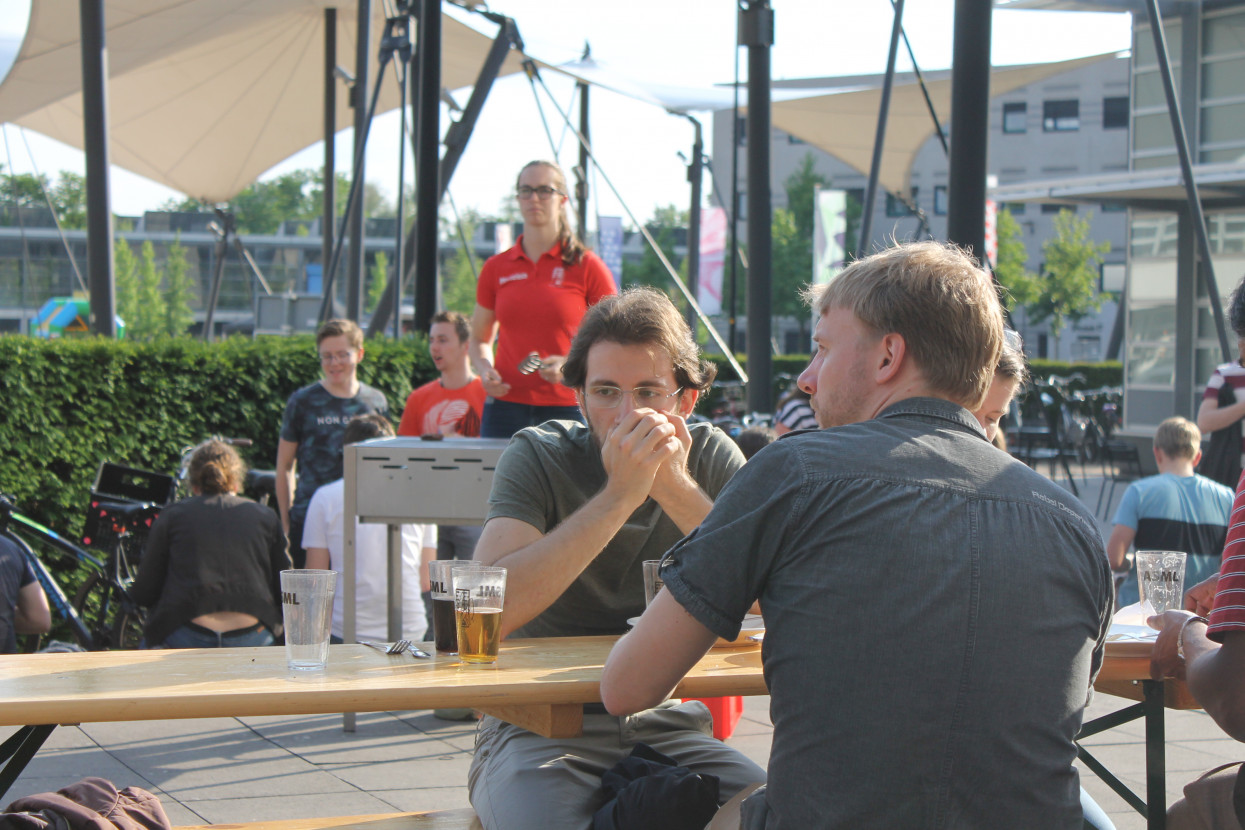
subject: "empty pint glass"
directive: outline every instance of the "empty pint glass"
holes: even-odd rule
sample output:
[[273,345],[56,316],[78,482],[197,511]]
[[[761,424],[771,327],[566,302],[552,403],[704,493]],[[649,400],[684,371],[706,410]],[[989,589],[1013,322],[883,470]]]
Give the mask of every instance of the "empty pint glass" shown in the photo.
[[1143,613],[1147,615],[1160,614],[1168,610],[1183,608],[1183,584],[1187,553],[1175,551],[1137,551],[1135,555],[1140,599]]
[[457,562],[452,569],[454,604],[459,660],[469,663],[494,663],[498,655],[506,579],[506,568],[490,566],[466,566]]
[[331,614],[338,573],[330,570],[298,569],[280,571],[286,656],[289,668],[299,670],[316,670],[325,668],[329,647],[331,628]]

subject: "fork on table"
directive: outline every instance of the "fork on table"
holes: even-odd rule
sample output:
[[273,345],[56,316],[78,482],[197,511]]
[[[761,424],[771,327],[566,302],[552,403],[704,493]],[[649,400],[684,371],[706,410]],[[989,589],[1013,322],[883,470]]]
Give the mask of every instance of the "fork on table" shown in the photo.
[[414,658],[418,659],[425,658],[430,658],[429,654],[416,646],[410,641],[406,639],[401,639],[389,645],[367,641],[360,641],[360,644],[382,651],[389,655],[400,655],[404,653],[408,653]]

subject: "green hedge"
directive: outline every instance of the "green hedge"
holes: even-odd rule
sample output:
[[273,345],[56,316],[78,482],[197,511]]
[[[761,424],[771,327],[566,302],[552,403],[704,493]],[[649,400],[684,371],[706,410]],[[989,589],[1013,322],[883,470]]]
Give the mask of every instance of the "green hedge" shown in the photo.
[[[235,337],[211,345],[185,338],[139,343],[91,338],[47,340],[11,335],[0,337],[0,394],[6,416],[0,424],[0,490],[14,496],[21,510],[72,538],[79,536],[86,500],[100,462],[106,461],[168,473],[176,472],[182,448],[214,434],[250,438],[256,443],[242,454],[251,466],[270,469],[274,465],[281,417],[288,395],[320,376],[313,335],[251,339]],[[424,336],[369,340],[359,377],[387,394],[395,422],[412,387],[435,376]],[[1031,365],[1036,376],[1082,372],[1089,387],[1121,383],[1121,364],[1069,364],[1037,360]],[[807,365],[808,355],[775,356],[772,370],[775,400]],[[731,380],[737,376],[719,356],[719,380]],[[717,394],[698,409],[708,413]]]
[[[73,539],[78,537],[89,491],[101,461],[171,473],[176,472],[182,449],[214,434],[253,439],[254,447],[241,451],[250,466],[272,469],[284,405],[292,392],[320,377],[313,335],[251,340],[237,336],[211,345],[185,338],[139,343],[92,338],[47,340],[11,335],[0,337],[0,400],[4,401],[5,417],[0,425],[0,490],[14,496],[21,510]],[[359,378],[386,393],[395,422],[412,387],[436,375],[423,336],[396,340],[381,338],[368,341]]]

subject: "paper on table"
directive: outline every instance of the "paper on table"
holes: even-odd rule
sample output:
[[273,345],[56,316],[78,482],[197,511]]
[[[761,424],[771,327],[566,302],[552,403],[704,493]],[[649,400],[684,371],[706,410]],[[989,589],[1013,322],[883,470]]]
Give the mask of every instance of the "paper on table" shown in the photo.
[[1108,642],[1125,640],[1142,641],[1154,641],[1159,633],[1146,624],[1146,617],[1139,602],[1119,609],[1112,620],[1107,639]]

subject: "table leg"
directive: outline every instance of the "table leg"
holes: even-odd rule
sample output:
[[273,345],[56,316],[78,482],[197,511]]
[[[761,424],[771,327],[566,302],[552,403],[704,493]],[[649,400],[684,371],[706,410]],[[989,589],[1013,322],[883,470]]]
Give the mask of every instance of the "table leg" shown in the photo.
[[0,772],[0,799],[4,796],[55,728],[55,724],[48,725],[26,726],[20,729],[0,746],[0,762],[6,762],[4,767]]
[[1161,681],[1143,680],[1142,684],[1144,693],[1146,758],[1147,800],[1147,830],[1165,830],[1166,824],[1165,751],[1165,734],[1164,685]]

